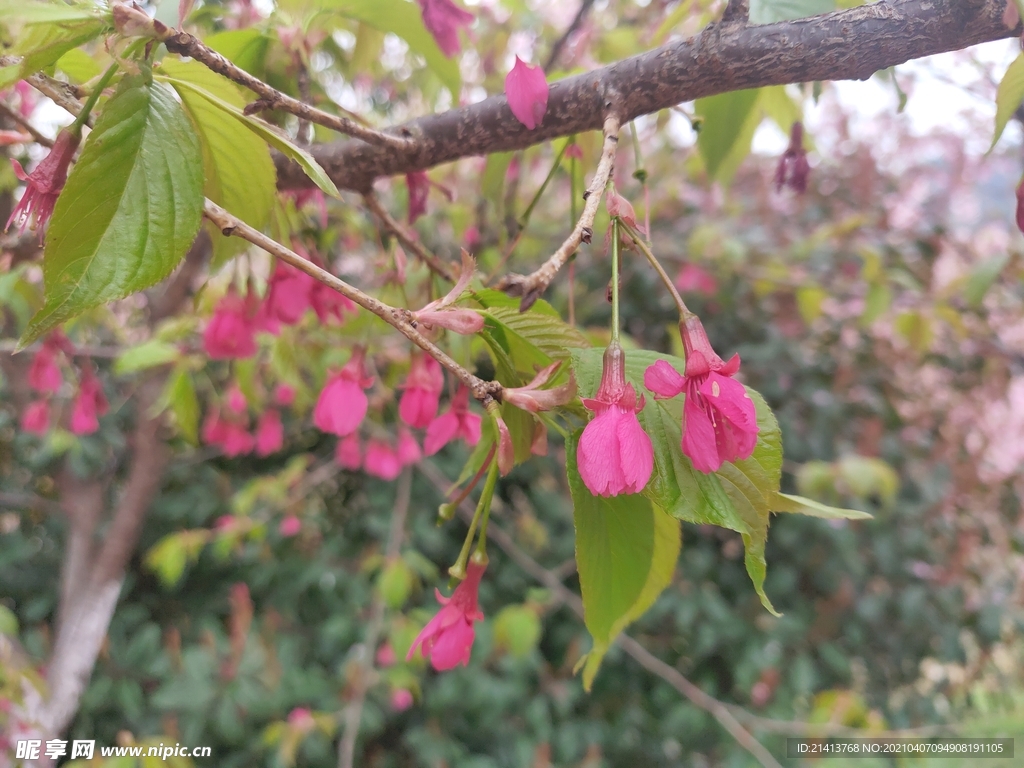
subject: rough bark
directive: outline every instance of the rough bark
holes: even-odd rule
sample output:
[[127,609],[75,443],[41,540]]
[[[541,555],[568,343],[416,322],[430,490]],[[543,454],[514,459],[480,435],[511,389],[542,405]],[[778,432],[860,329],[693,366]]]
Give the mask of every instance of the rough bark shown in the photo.
[[[822,80],[866,79],[877,71],[915,59],[1016,35],[1001,22],[1006,0],[886,0],[873,4],[816,17],[753,27],[740,22],[712,24],[695,37],[673,43],[590,72],[552,83],[547,112],[541,125],[531,132],[513,117],[504,96],[493,96],[479,103],[420,118],[388,130],[394,134],[413,136],[413,148],[401,152],[350,139],[317,147],[313,154],[340,188],[366,193],[377,178],[425,169],[465,157],[519,149],[574,133],[601,129],[608,99],[620,97],[622,122],[693,99],[741,89]],[[280,187],[287,188],[309,187],[311,183],[296,163],[277,158]]]

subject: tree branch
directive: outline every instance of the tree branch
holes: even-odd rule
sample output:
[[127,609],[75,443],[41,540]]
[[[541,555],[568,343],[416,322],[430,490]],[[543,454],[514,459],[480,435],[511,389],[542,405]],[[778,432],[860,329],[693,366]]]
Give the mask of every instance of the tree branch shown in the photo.
[[544,264],[528,276],[524,276],[512,273],[502,278],[496,287],[514,296],[521,296],[520,311],[527,311],[545,291],[559,270],[576,252],[582,242],[590,243],[593,233],[593,224],[608,182],[613,170],[618,141],[620,122],[616,114],[610,114],[605,120],[603,129],[604,139],[602,154],[591,183],[584,195],[585,205],[579,220],[567,239]]
[[[496,95],[478,103],[410,121],[399,128],[416,138],[414,148],[399,152],[358,141],[343,141],[314,148],[314,155],[339,187],[366,193],[376,178],[425,169],[460,158],[521,149],[559,137],[602,128],[610,92],[623,95],[619,116],[623,123],[686,101],[739,89],[822,80],[865,79],[878,71],[913,59],[1019,35],[1002,24],[1005,0],[897,0],[866,5],[825,15],[767,25],[718,24],[707,27],[700,34],[596,70],[552,83],[544,123],[530,131],[514,118],[503,95]],[[298,165],[278,156],[278,175],[281,188],[307,188],[312,184]]]
[[364,195],[364,202],[369,209],[380,221],[385,229],[391,232],[399,241],[402,245],[409,249],[425,264],[438,275],[452,282],[456,282],[458,277],[452,265],[443,261],[423,246],[418,239],[387,211],[372,191]]
[[586,16],[594,4],[595,0],[582,0],[579,10],[566,30],[553,45],[548,58],[544,66],[544,70],[546,73],[551,71],[557,62],[560,55],[564,47],[572,35],[578,30]]
[[[389,151],[406,150],[413,146],[410,139],[377,131],[348,118],[328,113],[304,103],[279,91],[240,68],[187,32],[178,32],[161,39],[168,51],[179,55],[193,58],[220,75],[224,76],[256,93],[261,99],[245,108],[246,113],[267,109],[281,109],[309,122],[316,123]],[[408,135],[408,129],[398,130]]]
[[476,399],[484,405],[496,398],[500,399],[502,388],[497,382],[482,380],[465,369],[416,329],[408,311],[388,305],[345,282],[245,223],[219,206],[207,199],[204,208],[204,215],[219,228],[225,236],[237,236],[259,247],[331,288],[382,319],[434,358],[468,387]]

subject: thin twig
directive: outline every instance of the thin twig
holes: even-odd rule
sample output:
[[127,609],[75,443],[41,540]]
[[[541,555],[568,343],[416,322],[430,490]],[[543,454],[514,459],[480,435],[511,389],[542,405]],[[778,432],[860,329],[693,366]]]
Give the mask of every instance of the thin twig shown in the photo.
[[549,73],[557,62],[561,52],[571,36],[578,30],[587,14],[594,4],[595,0],[583,0],[579,9],[576,15],[566,30],[562,35],[553,45],[547,61],[544,66],[545,73]]
[[168,31],[167,36],[161,39],[169,52],[195,59],[213,71],[224,76],[256,93],[261,99],[246,107],[246,113],[268,109],[281,109],[294,115],[303,120],[309,121],[375,145],[386,147],[393,150],[406,151],[413,148],[414,142],[409,138],[387,134],[361,125],[354,120],[325,112],[279,91],[240,68],[187,32]]
[[[77,117],[82,107],[78,100],[82,95],[79,89],[70,84],[45,75],[41,73],[36,73],[24,79],[36,89],[52,100],[56,104],[70,113]],[[86,124],[92,125],[91,115]]]
[[[736,719],[724,704],[705,693],[674,669],[652,655],[637,642],[624,633],[617,640],[621,647],[640,664],[672,685],[692,702],[709,713],[743,746],[754,755],[765,768],[781,768],[780,764]],[[526,572],[540,582],[582,619],[583,615],[583,604],[581,598],[564,586],[558,576],[542,566],[517,546],[511,536],[492,520],[488,532],[489,538]],[[416,466],[441,493],[447,483],[442,472],[429,460],[423,460]],[[471,519],[475,509],[469,501],[465,500],[457,508],[463,519]],[[502,505],[500,499],[496,498],[492,502],[497,509]]]
[[402,245],[410,250],[429,268],[437,274],[450,281],[455,282],[458,277],[454,268],[451,264],[445,262],[425,248],[413,234],[387,211],[373,192],[369,192],[363,196],[365,204],[369,209],[380,221],[385,229],[391,232],[399,241]]
[[19,112],[0,100],[0,113],[18,125],[30,134],[36,142],[47,147],[52,147],[55,142],[40,132],[27,120],[18,113]]
[[604,143],[601,158],[592,181],[585,194],[585,205],[579,220],[568,238],[544,264],[528,276],[511,273],[502,278],[497,287],[510,295],[521,297],[520,311],[527,311],[543,293],[561,268],[577,250],[581,243],[589,243],[593,235],[593,224],[609,178],[613,170],[620,125],[619,117],[613,113],[606,117],[604,125]]
[[245,223],[208,199],[204,202],[204,215],[226,236],[234,236],[246,240],[340,293],[360,306],[376,315],[403,334],[411,341],[433,357],[468,387],[476,399],[485,404],[495,398],[500,399],[502,388],[497,382],[482,380],[465,369],[416,329],[407,310],[390,306],[369,295],[345,282]]
[[[374,679],[374,655],[384,623],[385,608],[384,597],[379,590],[374,595],[364,643],[359,656],[362,668],[356,676],[354,684],[355,692],[344,713],[344,730],[339,745],[338,768],[353,768],[355,748],[366,694]],[[408,510],[410,505],[412,472],[407,468],[399,478],[385,552],[385,563],[399,556]]]

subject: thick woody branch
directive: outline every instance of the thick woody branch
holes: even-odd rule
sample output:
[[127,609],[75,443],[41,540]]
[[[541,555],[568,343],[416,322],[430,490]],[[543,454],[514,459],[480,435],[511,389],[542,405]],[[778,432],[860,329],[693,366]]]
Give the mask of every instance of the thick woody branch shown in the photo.
[[527,311],[545,291],[558,272],[576,252],[581,243],[590,243],[593,235],[593,224],[608,182],[614,167],[620,124],[619,118],[613,114],[606,118],[603,126],[604,140],[602,154],[592,181],[585,194],[585,205],[579,220],[567,239],[544,264],[528,276],[510,274],[502,278],[497,287],[513,296],[521,296],[520,311]]
[[269,109],[281,109],[298,117],[302,120],[318,124],[389,151],[406,150],[413,146],[410,139],[373,130],[351,119],[325,112],[279,91],[240,68],[187,32],[177,32],[162,40],[168,51],[197,60],[213,71],[224,76],[256,93],[261,99],[245,108],[247,112]]
[[369,210],[379,219],[385,229],[391,232],[404,247],[412,251],[425,265],[440,276],[452,282],[457,282],[458,276],[454,268],[429,251],[413,234],[387,211],[372,191],[364,195],[364,201]]
[[[401,127],[415,138],[415,148],[398,152],[357,141],[346,141],[315,148],[314,155],[339,187],[366,193],[376,178],[421,170],[466,157],[522,149],[552,139],[601,128],[606,114],[608,93],[622,94],[620,117],[623,122],[698,98],[740,89],[821,80],[868,79],[874,72],[918,58],[1017,35],[1002,23],[1005,0],[893,0],[819,16],[767,25],[721,24],[709,26],[693,38],[672,43],[612,65],[561,80],[551,85],[547,112],[541,125],[530,131],[513,117],[504,96],[493,96],[481,102],[411,121]],[[282,188],[302,188],[312,184],[298,165],[278,157],[278,174]]]
[[740,22],[747,23],[749,15],[749,0],[728,0],[727,6],[723,13],[722,22]]
[[388,305],[345,282],[245,223],[219,206],[207,199],[204,206],[204,215],[227,236],[236,236],[248,241],[326,285],[377,316],[406,336],[411,341],[430,355],[468,387],[476,399],[484,405],[495,398],[500,399],[502,389],[500,383],[483,381],[465,369],[416,329],[408,311]]

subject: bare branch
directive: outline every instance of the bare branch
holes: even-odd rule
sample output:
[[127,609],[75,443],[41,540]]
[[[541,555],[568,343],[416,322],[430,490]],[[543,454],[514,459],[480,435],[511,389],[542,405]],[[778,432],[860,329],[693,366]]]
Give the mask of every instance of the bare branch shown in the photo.
[[457,275],[453,266],[443,261],[424,247],[415,236],[390,214],[372,191],[364,195],[364,202],[371,212],[380,220],[384,227],[389,231],[400,241],[402,245],[410,250],[435,273],[448,280],[453,282],[457,281]]
[[[560,137],[602,128],[610,92],[623,95],[619,115],[623,123],[697,98],[740,89],[819,80],[865,79],[878,71],[913,59],[1019,35],[1002,24],[1005,0],[895,0],[869,4],[825,15],[767,25],[718,24],[707,27],[693,38],[677,41],[620,62],[552,83],[544,122],[532,131],[514,119],[503,94],[477,103],[410,121],[401,127],[415,138],[416,150],[400,153],[354,141],[344,141],[313,148],[314,155],[339,187],[365,193],[377,178],[422,170],[466,157],[521,149]],[[281,188],[303,188],[312,185],[300,167],[282,157],[276,158]]]
[[20,115],[18,111],[10,107],[5,103],[0,100],[0,114],[18,125],[30,134],[36,142],[44,146],[52,147],[53,141],[38,131],[30,122]]
[[204,208],[204,215],[219,228],[225,236],[235,236],[244,239],[303,272],[345,296],[358,305],[378,316],[434,358],[468,387],[476,399],[485,405],[495,398],[500,399],[502,388],[497,382],[487,382],[474,375],[460,365],[417,330],[413,323],[409,311],[388,305],[352,286],[250,226],[207,199]]
[[306,121],[313,122],[392,152],[412,150],[415,146],[410,139],[377,131],[348,118],[328,113],[304,103],[279,91],[240,68],[187,32],[176,32],[162,40],[168,51],[197,60],[213,71],[224,76],[256,93],[261,99],[245,108],[247,113],[267,109],[282,109]]
[[502,278],[497,287],[513,296],[521,296],[520,311],[528,310],[544,292],[564,264],[574,255],[582,242],[589,243],[593,235],[593,224],[614,166],[620,122],[616,115],[610,114],[604,121],[604,143],[601,157],[593,179],[584,196],[586,202],[579,220],[567,239],[544,264],[528,276],[509,274]]
[[544,72],[550,72],[558,61],[558,59],[564,47],[573,34],[579,29],[586,16],[594,4],[595,0],[582,0],[579,10],[566,30],[553,45],[547,61],[544,66]]

